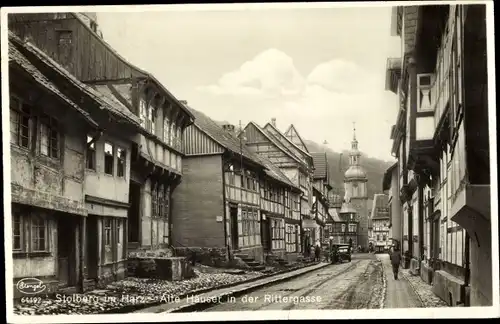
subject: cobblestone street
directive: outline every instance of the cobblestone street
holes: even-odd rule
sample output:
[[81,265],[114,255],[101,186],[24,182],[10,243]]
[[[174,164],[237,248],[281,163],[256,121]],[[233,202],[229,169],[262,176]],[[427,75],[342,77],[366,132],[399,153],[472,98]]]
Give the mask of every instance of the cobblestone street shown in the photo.
[[352,262],[335,265],[331,265],[324,268],[276,285],[257,290],[247,295],[237,297],[235,302],[227,302],[211,307],[208,311],[221,311],[276,310],[325,309],[366,309],[381,308],[384,294],[382,264],[373,255],[365,254],[354,254]]

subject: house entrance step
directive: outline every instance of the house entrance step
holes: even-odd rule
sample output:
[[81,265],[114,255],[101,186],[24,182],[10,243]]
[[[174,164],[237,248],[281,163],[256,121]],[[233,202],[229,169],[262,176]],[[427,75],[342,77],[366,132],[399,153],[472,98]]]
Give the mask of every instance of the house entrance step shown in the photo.
[[260,263],[256,261],[247,261],[249,262],[244,262],[251,267],[257,266],[261,264]]
[[261,264],[254,266],[250,267],[253,269],[251,270],[258,271],[265,270],[266,266],[265,268],[265,265],[259,265]]

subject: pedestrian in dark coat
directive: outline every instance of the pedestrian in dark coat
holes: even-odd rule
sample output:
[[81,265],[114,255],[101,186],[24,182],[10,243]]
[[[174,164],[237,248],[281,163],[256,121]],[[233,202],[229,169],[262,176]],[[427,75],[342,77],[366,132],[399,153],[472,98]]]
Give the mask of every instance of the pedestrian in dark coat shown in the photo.
[[319,244],[320,243],[316,244],[315,249],[315,257],[316,261],[318,261],[319,263],[320,259],[321,252],[321,248]]
[[392,253],[391,252],[390,258],[393,270],[395,280],[398,280],[398,276],[399,268],[401,261],[402,257],[398,247],[396,247]]

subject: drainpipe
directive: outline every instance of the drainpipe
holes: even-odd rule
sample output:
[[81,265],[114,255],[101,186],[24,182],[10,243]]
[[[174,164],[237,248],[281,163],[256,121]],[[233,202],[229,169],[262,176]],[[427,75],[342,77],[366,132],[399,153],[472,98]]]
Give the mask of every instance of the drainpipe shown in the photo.
[[418,190],[418,253],[419,251],[418,260],[422,262],[424,253],[423,248],[424,244],[423,237],[424,230],[423,229],[423,217],[424,219],[423,200],[424,197],[423,192],[423,186],[419,183]]
[[464,290],[462,294],[463,297],[464,295],[464,302],[465,306],[470,306],[470,301],[466,296],[465,291],[469,288],[470,282],[470,237],[468,231],[465,231],[465,265],[464,286]]
[[221,169],[222,173],[222,188],[223,206],[224,234],[224,244],[227,252],[228,258],[229,259],[231,259],[231,253],[230,248],[228,242],[227,223],[226,198],[226,194],[225,189],[226,183],[225,179],[224,156],[221,157],[222,161],[221,165],[222,165]]
[[83,293],[85,288],[85,284],[84,282],[86,278],[85,277],[86,264],[85,261],[86,239],[86,217],[88,216],[83,216],[80,225],[80,269],[79,273],[80,277],[80,288],[82,293]]

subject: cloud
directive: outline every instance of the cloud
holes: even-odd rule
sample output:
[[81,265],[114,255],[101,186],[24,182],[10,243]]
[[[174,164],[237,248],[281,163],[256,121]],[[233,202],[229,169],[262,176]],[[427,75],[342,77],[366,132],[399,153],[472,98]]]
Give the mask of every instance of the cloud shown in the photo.
[[216,95],[259,95],[267,97],[284,96],[291,96],[299,94],[303,91],[304,85],[304,80],[295,67],[292,58],[277,49],[269,49],[260,53],[251,60],[244,63],[239,69],[225,74],[213,85],[199,87],[198,90],[210,93]]
[[339,59],[335,59],[328,62],[322,63],[316,66],[307,77],[307,83],[310,85],[317,85],[336,93],[359,93],[371,88],[375,85],[374,78],[360,67],[354,63],[349,61]]
[[225,74],[214,84],[198,88],[206,94],[205,98],[213,102],[211,112],[214,118],[222,117],[235,123],[239,119],[255,121],[263,125],[275,116],[283,131],[291,122],[299,128],[303,137],[320,143],[327,140],[331,148],[337,151],[349,149],[352,138],[353,122],[356,122],[357,134],[361,149],[370,156],[386,158],[390,155],[390,142],[388,130],[394,120],[397,99],[390,96],[383,89],[383,75],[374,75],[353,62],[342,59],[335,59],[319,64],[305,77],[300,74],[294,65],[292,58],[277,49],[269,49],[243,64],[239,69]]

